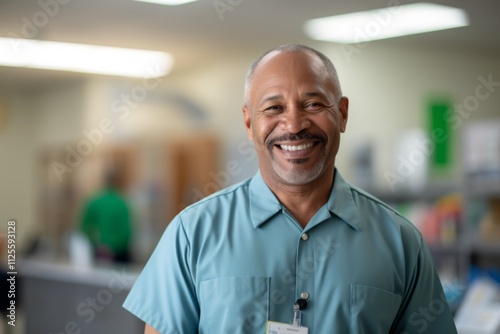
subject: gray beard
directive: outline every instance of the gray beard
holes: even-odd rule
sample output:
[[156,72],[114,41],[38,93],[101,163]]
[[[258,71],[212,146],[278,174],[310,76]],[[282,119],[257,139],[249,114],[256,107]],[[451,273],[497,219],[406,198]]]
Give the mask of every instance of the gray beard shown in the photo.
[[[273,158],[272,164],[274,171],[285,181],[290,184],[297,185],[306,184],[316,179],[321,173],[325,165],[326,155],[324,151],[320,160],[313,168],[305,170],[291,169],[283,169]],[[298,167],[303,163],[301,160],[295,160],[293,163]]]

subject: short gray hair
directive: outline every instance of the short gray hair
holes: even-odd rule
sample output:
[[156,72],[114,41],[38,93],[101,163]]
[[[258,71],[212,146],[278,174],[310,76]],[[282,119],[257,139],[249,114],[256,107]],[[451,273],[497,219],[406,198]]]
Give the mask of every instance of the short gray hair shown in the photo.
[[340,99],[342,97],[342,93],[338,77],[337,72],[333,64],[329,58],[319,51],[308,46],[300,44],[285,44],[273,48],[265,52],[252,63],[247,73],[245,81],[244,94],[244,104],[248,105],[249,94],[253,81],[253,76],[256,69],[259,64],[264,57],[273,52],[309,52],[314,54],[318,56],[323,63],[327,72],[332,79],[335,89],[336,98]]

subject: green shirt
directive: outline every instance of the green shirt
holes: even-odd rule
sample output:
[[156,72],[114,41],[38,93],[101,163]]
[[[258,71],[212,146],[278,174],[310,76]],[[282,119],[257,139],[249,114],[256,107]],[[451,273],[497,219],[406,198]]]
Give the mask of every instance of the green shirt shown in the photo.
[[81,229],[89,238],[92,243],[95,247],[105,246],[109,250],[115,254],[121,253],[129,249],[132,232],[130,218],[130,212],[127,204],[124,198],[115,190],[108,189],[89,201],[84,209]]

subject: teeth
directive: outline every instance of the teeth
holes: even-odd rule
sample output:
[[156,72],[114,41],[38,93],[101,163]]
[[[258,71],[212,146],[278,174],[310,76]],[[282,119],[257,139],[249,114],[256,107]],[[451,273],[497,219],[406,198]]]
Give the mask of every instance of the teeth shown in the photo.
[[298,151],[307,149],[313,146],[315,144],[313,143],[307,143],[309,144],[295,145],[280,145],[280,147],[282,150],[289,151]]

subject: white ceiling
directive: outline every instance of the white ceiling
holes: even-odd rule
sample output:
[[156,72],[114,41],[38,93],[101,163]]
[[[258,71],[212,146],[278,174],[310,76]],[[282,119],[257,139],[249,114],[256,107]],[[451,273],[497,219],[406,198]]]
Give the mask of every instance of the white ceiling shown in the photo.
[[[256,56],[269,47],[288,42],[311,43],[302,30],[303,23],[307,19],[356,11],[386,7],[398,0],[363,0],[359,1],[345,0],[202,0],[180,6],[170,7],[125,0],[0,0],[0,36],[14,35],[38,39],[168,51],[174,55],[176,62],[174,70],[178,73],[188,69],[194,69],[216,59],[237,57],[244,53]],[[393,46],[412,46],[487,54],[500,57],[500,2],[496,0],[440,0],[431,2],[463,8],[468,12],[472,24],[468,27],[373,42]],[[85,76],[81,74],[72,74],[49,71],[0,67],[0,89],[33,87],[63,80],[74,80]],[[50,3],[49,10],[54,11],[44,25],[41,3]],[[36,32],[26,30],[26,20],[43,27]],[[220,15],[215,8],[216,4],[226,4],[226,11]],[[412,1],[400,0],[401,5]],[[58,3],[57,9],[53,4]]]

